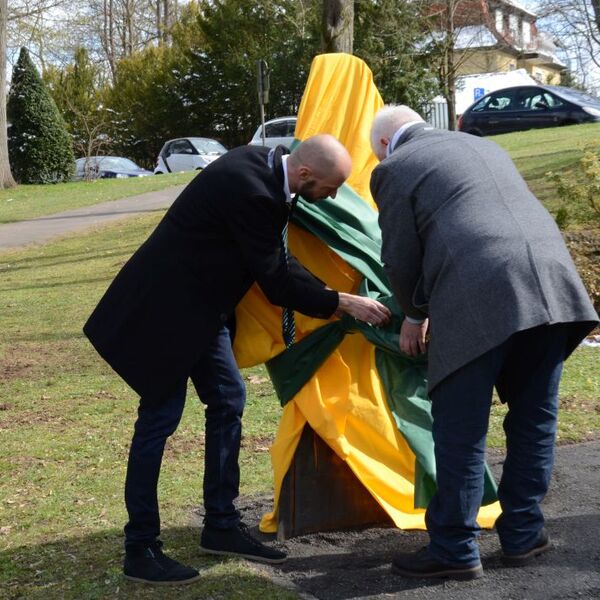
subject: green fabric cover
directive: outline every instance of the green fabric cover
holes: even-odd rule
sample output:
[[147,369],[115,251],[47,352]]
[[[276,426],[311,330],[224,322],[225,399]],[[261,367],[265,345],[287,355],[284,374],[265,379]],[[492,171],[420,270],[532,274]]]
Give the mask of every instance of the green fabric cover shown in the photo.
[[[436,476],[431,425],[431,404],[427,394],[427,356],[411,357],[399,352],[399,331],[404,317],[391,294],[391,288],[380,259],[381,235],[377,220],[377,213],[369,206],[348,186],[344,185],[338,192],[335,200],[327,199],[315,204],[299,201],[292,219],[298,225],[322,240],[351,266],[364,276],[358,293],[377,299],[390,308],[394,317],[386,327],[378,328],[356,320],[347,315],[335,322],[326,324],[267,362],[267,367],[282,406],[292,399],[348,334],[363,334],[376,348],[376,366],[385,391],[387,401],[398,428],[416,457],[415,474],[415,508],[425,508],[436,489]],[[486,466],[483,505],[497,501],[496,485],[490,471]]]

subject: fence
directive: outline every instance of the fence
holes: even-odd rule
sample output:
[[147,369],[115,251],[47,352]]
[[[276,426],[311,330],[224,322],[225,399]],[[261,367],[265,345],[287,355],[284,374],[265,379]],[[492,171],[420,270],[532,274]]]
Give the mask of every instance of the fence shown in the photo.
[[423,118],[435,127],[441,129],[448,129],[447,102],[445,99],[435,99],[424,106],[422,109]]

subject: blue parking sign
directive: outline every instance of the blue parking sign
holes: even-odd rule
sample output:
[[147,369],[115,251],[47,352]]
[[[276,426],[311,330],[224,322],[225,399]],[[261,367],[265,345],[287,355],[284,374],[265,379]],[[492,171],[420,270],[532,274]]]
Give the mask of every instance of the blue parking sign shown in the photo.
[[484,96],[485,94],[485,89],[483,88],[474,88],[474,100],[476,100]]

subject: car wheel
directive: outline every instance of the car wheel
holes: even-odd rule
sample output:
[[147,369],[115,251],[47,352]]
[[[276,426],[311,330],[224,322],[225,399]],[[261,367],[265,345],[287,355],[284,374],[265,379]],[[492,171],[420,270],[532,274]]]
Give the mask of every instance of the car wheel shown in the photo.
[[478,137],[482,137],[483,135],[483,134],[480,130],[476,129],[470,129],[465,132],[467,133]]

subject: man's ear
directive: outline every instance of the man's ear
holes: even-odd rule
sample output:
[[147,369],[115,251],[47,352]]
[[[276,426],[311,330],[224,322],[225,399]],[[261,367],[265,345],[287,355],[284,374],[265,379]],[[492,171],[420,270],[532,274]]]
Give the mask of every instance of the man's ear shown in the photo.
[[312,170],[308,167],[303,165],[299,167],[298,172],[299,179],[302,181],[305,181],[310,179],[312,175]]

